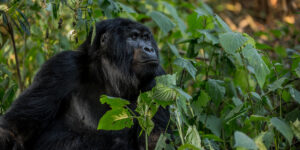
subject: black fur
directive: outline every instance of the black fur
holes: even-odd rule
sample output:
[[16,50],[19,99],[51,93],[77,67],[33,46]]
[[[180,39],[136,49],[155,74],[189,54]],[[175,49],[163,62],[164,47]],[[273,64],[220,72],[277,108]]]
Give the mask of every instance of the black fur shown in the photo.
[[[35,77],[33,84],[15,100],[11,107],[1,119],[0,124],[0,150],[20,149],[33,150],[57,150],[76,149],[80,150],[99,149],[107,150],[112,149],[143,149],[143,137],[139,138],[139,129],[137,123],[132,128],[119,131],[100,131],[96,130],[98,122],[101,117],[106,111],[110,109],[107,105],[102,105],[99,101],[100,95],[105,94],[110,96],[121,97],[131,101],[131,109],[135,108],[137,96],[142,91],[146,91],[152,88],[155,84],[154,77],[165,73],[160,65],[153,65],[142,66],[133,64],[137,47],[133,44],[129,44],[127,39],[131,30],[138,30],[142,32],[150,32],[145,26],[127,19],[114,19],[100,22],[96,26],[96,36],[92,42],[92,31],[86,40],[80,47],[78,51],[67,51],[57,54],[45,63]],[[169,111],[160,108],[157,114],[154,118],[155,126],[152,139],[157,138],[162,130],[166,127],[169,116]],[[158,59],[158,48],[151,34],[148,44],[153,47]],[[155,140],[151,140],[149,145],[155,145]]]

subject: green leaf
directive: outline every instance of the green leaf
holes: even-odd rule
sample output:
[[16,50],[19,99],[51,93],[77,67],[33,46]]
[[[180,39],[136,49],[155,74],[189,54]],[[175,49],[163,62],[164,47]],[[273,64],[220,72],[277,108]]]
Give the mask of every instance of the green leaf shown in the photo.
[[202,34],[203,36],[204,34],[205,40],[206,42],[211,43],[214,45],[219,43],[219,39],[216,37],[218,36],[216,36],[208,30],[199,30],[198,32]]
[[131,103],[128,101],[120,98],[105,96],[107,95],[102,95],[100,99],[100,101],[102,104],[106,104],[105,103],[109,105],[110,105],[110,106],[112,109],[117,108],[121,108],[125,106],[125,105],[129,105]]
[[168,43],[168,45],[172,53],[177,57],[181,57],[175,45]]
[[161,30],[162,28],[162,31],[166,34],[175,27],[175,24],[167,17],[163,14],[157,11],[151,11],[149,15],[160,28]]
[[215,116],[210,115],[206,116],[208,115],[201,115],[200,118],[199,118],[202,123],[205,124],[206,128],[210,129],[212,133],[219,137],[221,136],[221,133],[222,123],[221,119]]
[[164,85],[170,87],[176,86],[176,74],[172,74],[172,75],[170,74],[166,74],[168,75],[162,75],[155,78],[157,84],[159,83]]
[[195,125],[191,126],[189,126],[187,131],[186,134],[185,139],[186,143],[190,144],[200,149],[202,148],[201,143],[201,139],[197,129]]
[[249,44],[253,46],[255,48],[256,47],[256,43],[254,39],[246,33],[241,34],[248,40],[244,43],[244,45],[248,45]]
[[198,97],[197,101],[199,104],[199,106],[206,107],[209,101],[210,101],[210,97],[208,95],[204,90],[202,90],[199,97]]
[[276,117],[273,117],[270,121],[275,128],[284,136],[289,143],[290,144],[292,144],[293,134],[293,133],[289,125],[282,120]]
[[249,119],[249,121],[253,122],[264,121],[269,121],[269,118],[267,117],[262,116],[258,115],[251,115]]
[[225,52],[226,52],[233,55],[234,54],[242,47],[247,40],[248,39],[243,36],[241,35],[243,34],[233,32],[229,32],[221,34],[219,38],[220,38],[220,42],[222,47],[224,48]]
[[218,106],[223,99],[225,95],[226,89],[225,91],[225,87],[221,84],[223,84],[223,81],[211,79],[208,79],[207,83],[206,84],[206,90],[211,98],[212,98],[213,102]]
[[254,68],[255,76],[261,88],[263,88],[264,83],[267,76],[270,72],[270,71],[268,67],[265,63],[261,57],[258,53],[256,49],[254,49],[251,45],[247,45],[247,46],[243,48],[242,52],[243,56],[247,59],[250,65],[250,66]]
[[176,88],[174,89],[178,92],[179,96],[183,97],[185,100],[189,100],[193,98],[187,93],[181,89],[180,88]]
[[244,103],[237,97],[233,97],[232,100],[236,107],[237,106],[242,105]]
[[274,135],[273,130],[270,130],[264,134],[263,139],[264,145],[265,145],[268,150],[273,143],[274,141]]
[[250,92],[251,97],[256,101],[258,102],[261,101],[261,97],[258,93],[254,92]]
[[182,58],[179,57],[175,59],[174,64],[181,67],[186,70],[187,70],[187,71],[193,78],[194,79],[195,79],[196,73],[197,70],[189,60]]
[[298,63],[298,67],[296,69],[295,67],[295,72],[298,77],[300,77],[300,63]]
[[156,144],[155,150],[162,150],[166,149],[167,145],[166,143],[167,137],[166,138],[165,134],[161,133],[163,134],[160,134],[160,136]]
[[292,130],[295,135],[299,141],[300,139],[300,122],[297,117],[297,120],[291,124]]
[[119,130],[123,129],[127,127],[130,128],[133,124],[133,120],[131,115],[128,111],[127,109],[121,108],[117,108],[110,110],[105,113],[101,118],[98,125],[98,130]]
[[282,87],[282,85],[287,78],[285,77],[283,77],[273,82],[272,84],[268,85],[269,91],[274,91],[278,89],[281,89]]
[[254,149],[256,150],[257,148],[257,147],[254,141],[249,137],[245,134],[241,132],[237,131],[235,131],[234,136],[235,140],[235,144],[234,147],[241,147],[249,149]]
[[263,50],[271,50],[272,48],[272,47],[266,44],[262,43],[256,43],[255,47],[258,49]]
[[142,128],[142,129],[147,131],[144,132],[146,132],[148,136],[149,136],[154,127],[154,122],[150,119],[152,118],[145,116],[147,117],[139,117],[138,120],[139,124]]
[[217,15],[215,15],[215,19],[217,23],[224,33],[225,32],[232,32],[232,31],[228,25]]
[[170,14],[176,21],[182,34],[184,34],[186,29],[186,26],[183,21],[178,15],[177,11],[176,10],[173,6],[166,2],[163,2],[163,4],[170,13]]
[[119,2],[116,3],[119,4],[119,5],[122,10],[123,11],[124,11],[128,13],[136,13],[136,11],[130,7],[127,6]]
[[188,150],[186,149],[191,150],[202,150],[198,148],[193,145],[189,144],[183,144],[185,145],[181,145],[178,149],[179,150]]
[[197,30],[198,29],[204,29],[203,24],[203,17],[205,16],[200,16],[196,13],[193,13],[187,16],[188,31],[192,33],[193,35]]
[[177,91],[174,89],[159,83],[154,87],[156,88],[153,88],[153,95],[154,99],[162,101],[175,101],[177,97]]
[[243,105],[240,105],[234,108],[226,115],[224,119],[227,121],[239,114],[243,107]]
[[290,86],[289,91],[293,99],[300,104],[300,92],[297,90],[291,87]]

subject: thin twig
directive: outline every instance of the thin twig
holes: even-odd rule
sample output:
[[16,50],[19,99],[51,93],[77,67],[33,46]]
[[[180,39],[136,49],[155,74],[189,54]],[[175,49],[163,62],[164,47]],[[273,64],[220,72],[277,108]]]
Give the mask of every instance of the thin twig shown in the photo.
[[14,31],[12,27],[6,14],[4,12],[3,14],[7,19],[7,25],[9,34],[10,34],[13,46],[14,52],[16,63],[17,74],[19,87],[21,92],[23,91],[23,87],[21,75],[20,70],[19,60],[18,58],[16,46],[14,38]]

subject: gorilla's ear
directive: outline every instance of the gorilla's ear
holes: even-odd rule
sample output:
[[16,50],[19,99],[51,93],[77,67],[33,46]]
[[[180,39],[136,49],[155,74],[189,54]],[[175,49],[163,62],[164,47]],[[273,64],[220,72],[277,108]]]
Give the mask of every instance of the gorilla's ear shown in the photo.
[[106,32],[105,33],[101,35],[100,40],[100,47],[103,47],[101,48],[106,47],[107,43],[109,39],[109,34],[110,33]]

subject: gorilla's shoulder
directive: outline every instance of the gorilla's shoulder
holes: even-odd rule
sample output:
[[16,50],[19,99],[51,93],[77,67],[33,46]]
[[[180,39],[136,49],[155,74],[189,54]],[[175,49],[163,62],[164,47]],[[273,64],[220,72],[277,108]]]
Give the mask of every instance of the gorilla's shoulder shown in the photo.
[[77,78],[79,74],[79,71],[81,67],[85,62],[85,58],[83,53],[79,51],[75,51],[69,50],[71,51],[64,51],[57,54],[53,56],[43,64],[41,68],[36,75],[35,79],[40,78],[51,77],[68,79]]

